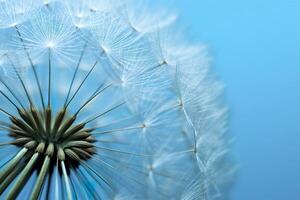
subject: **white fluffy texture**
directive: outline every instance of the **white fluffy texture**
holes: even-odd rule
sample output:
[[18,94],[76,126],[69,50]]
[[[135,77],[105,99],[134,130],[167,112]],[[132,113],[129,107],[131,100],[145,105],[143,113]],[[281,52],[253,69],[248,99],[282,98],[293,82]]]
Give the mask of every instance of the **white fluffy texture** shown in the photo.
[[[70,97],[75,94],[74,100],[70,105],[70,112],[75,112],[93,93],[101,84],[108,89],[88,104],[80,115],[80,120],[88,120],[97,117],[89,126],[98,128],[93,132],[97,140],[97,154],[91,159],[85,162],[77,169],[72,169],[69,178],[73,185],[73,192],[80,199],[89,199],[94,198],[123,200],[128,199],[163,199],[202,200],[227,199],[228,185],[232,180],[235,168],[229,156],[230,142],[226,134],[227,110],[219,100],[222,94],[222,85],[216,80],[209,67],[210,59],[206,54],[205,46],[186,43],[174,36],[177,15],[158,9],[148,9],[144,1],[133,1],[87,0],[57,0],[49,1],[1,0],[0,5],[0,27],[5,36],[1,36],[2,50],[0,54],[0,65],[3,70],[21,74],[35,102],[40,102],[37,87],[30,67],[31,63],[36,66],[40,76],[43,95],[46,100],[47,80],[47,66],[50,58],[53,67],[52,94],[53,107],[59,109],[66,96],[76,65],[80,65],[77,77],[74,82]],[[17,83],[15,90],[19,97],[27,101],[17,78],[8,74],[2,79],[8,83]],[[60,198],[66,197],[62,187],[59,192],[55,189],[65,183],[58,176],[58,182],[52,181],[49,186],[56,196]],[[4,157],[11,147],[0,147],[0,163],[7,161]],[[96,67],[77,93],[76,90],[88,72],[96,62]],[[12,66],[28,70],[26,74],[13,71]],[[21,193],[25,194],[32,187],[28,183]],[[40,198],[46,198],[46,186]],[[5,99],[1,96],[1,105],[6,106]],[[1,90],[8,93],[8,89],[1,85]],[[8,64],[7,55],[13,58]],[[2,137],[3,142],[8,141],[8,137]],[[15,113],[11,105],[10,112]],[[30,180],[34,181],[34,174]]]

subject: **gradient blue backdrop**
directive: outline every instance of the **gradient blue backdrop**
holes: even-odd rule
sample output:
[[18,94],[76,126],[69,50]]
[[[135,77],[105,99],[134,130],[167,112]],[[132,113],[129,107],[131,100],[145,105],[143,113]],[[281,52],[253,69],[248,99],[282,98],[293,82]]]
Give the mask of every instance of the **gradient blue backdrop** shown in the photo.
[[184,24],[188,24],[193,37],[208,44],[210,48],[210,53],[214,58],[214,69],[226,85],[226,96],[231,108],[230,132],[235,136],[235,151],[237,159],[240,163],[240,171],[239,178],[232,192],[232,200],[300,200],[300,194],[300,0],[186,0],[174,1],[175,6],[180,11]]

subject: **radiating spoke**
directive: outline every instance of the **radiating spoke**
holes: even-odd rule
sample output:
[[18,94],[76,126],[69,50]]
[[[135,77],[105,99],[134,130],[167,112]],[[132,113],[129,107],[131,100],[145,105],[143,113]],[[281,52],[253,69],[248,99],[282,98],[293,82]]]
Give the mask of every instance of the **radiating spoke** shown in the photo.
[[21,77],[17,69],[16,68],[16,67],[8,55],[7,56],[11,63],[15,72],[17,75],[17,77],[25,93],[29,103],[30,103],[30,106],[34,105],[33,104],[31,97],[25,84],[23,79]]
[[79,91],[87,79],[90,75],[91,73],[94,69],[98,63],[98,61],[96,61],[93,65],[92,67],[88,72],[84,78],[81,82],[76,90],[70,99],[65,105],[65,107],[68,107],[69,105],[75,97],[76,95]]
[[49,48],[48,51],[48,102],[47,104],[48,108],[50,107],[51,103],[51,76],[52,70],[51,55],[51,48]]
[[14,92],[12,88],[9,87],[7,83],[6,83],[2,80],[0,78],[0,81],[5,87],[9,92],[16,100],[24,110],[25,108],[21,101],[17,96],[15,92]]
[[102,89],[102,85],[99,86],[96,91],[92,94],[90,98],[88,98],[88,99],[78,110],[75,114],[76,115],[78,115],[81,110],[85,107],[93,100],[98,97],[101,93],[111,86],[113,84],[110,84],[108,85],[103,88]]
[[151,157],[154,155],[140,154],[135,153],[124,151],[123,151],[115,149],[103,147],[98,146],[94,146],[97,148],[103,150],[114,152],[122,154],[125,154],[135,156],[147,157]]
[[[118,129],[108,130],[100,132],[92,132],[95,134],[108,134],[120,132],[132,130],[145,128],[141,125],[140,126],[128,127]],[[127,132],[126,134],[128,134]]]
[[61,165],[63,174],[64,181],[66,188],[67,192],[67,196],[68,200],[72,200],[73,199],[72,192],[70,184],[70,182],[65,166],[64,161],[61,161]]
[[27,152],[29,150],[26,148],[24,148],[20,150],[17,155],[12,158],[1,170],[0,173],[0,184],[12,170],[20,161]]
[[87,44],[86,42],[80,54],[80,56],[79,61],[78,61],[73,75],[72,78],[68,91],[66,99],[64,105],[65,108],[69,99],[70,93],[72,89],[76,76],[78,72],[79,68],[80,65],[85,51],[87,46]]
[[85,122],[86,124],[91,122],[110,112],[120,107],[125,104],[127,103],[125,102],[121,102],[123,103],[117,104],[117,105],[112,107],[105,111],[97,115],[96,116],[89,119]]
[[6,198],[7,200],[11,200],[15,199],[19,192],[22,188],[31,172],[31,171],[35,164],[38,158],[39,154],[37,151],[36,153],[34,153],[30,160],[28,162],[24,169],[23,169],[21,173],[18,177],[15,183],[10,190]]
[[2,183],[1,181],[0,188],[0,195],[2,195],[2,194],[6,189],[13,181],[19,174],[23,169],[25,166],[25,162],[21,162],[19,165],[15,166],[15,167],[8,175]]
[[31,58],[29,53],[25,45],[24,40],[17,26],[14,26],[16,30],[22,44],[27,57],[30,63],[31,69],[33,70],[36,83],[38,87],[39,93],[41,100],[43,108],[45,109],[45,105],[43,96],[40,83],[37,73],[36,69]]
[[50,158],[49,156],[45,156],[45,158],[43,164],[41,168],[41,170],[36,181],[35,182],[34,188],[32,190],[31,197],[30,195],[30,200],[37,200],[40,194],[41,189],[44,183],[45,178],[49,168],[50,162]]

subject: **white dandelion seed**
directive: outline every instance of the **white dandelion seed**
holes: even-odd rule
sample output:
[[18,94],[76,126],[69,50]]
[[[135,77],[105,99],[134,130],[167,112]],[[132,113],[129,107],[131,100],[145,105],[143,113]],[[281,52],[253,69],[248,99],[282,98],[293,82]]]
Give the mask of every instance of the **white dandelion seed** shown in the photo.
[[21,49],[25,46],[33,61],[44,59],[48,57],[51,53],[51,59],[55,62],[59,62],[64,65],[68,64],[79,56],[77,49],[82,47],[83,43],[77,32],[76,27],[72,25],[70,16],[64,15],[67,11],[65,7],[58,8],[56,13],[51,12],[50,8],[46,7],[42,7],[37,12],[32,15],[30,20],[26,23],[16,26],[16,32],[13,45],[12,43],[13,48]]
[[0,28],[4,28],[13,27],[20,24],[28,19],[32,13],[40,4],[40,2],[35,0],[3,0],[1,1],[0,2]]
[[[149,7],[154,7],[149,5],[150,1],[141,0],[141,1],[126,0],[126,3],[121,6],[125,6],[125,9],[121,10],[123,11],[124,18],[128,21],[128,24],[136,31],[143,33],[152,33],[169,26],[175,22],[177,18],[177,14],[173,13],[162,8],[157,6],[154,8],[149,9]],[[155,15],[152,15],[154,11]]]

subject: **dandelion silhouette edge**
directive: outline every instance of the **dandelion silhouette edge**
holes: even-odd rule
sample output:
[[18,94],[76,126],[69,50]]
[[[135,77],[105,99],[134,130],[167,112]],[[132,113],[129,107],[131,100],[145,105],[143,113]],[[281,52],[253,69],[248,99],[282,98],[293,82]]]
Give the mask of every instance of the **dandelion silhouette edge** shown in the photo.
[[209,66],[210,60],[206,54],[206,49],[201,45],[194,45],[183,42],[176,37],[176,16],[163,12],[149,12],[143,1],[115,1],[101,0],[93,1],[71,0],[66,1],[2,0],[0,4],[0,62],[2,73],[0,79],[0,124],[1,128],[0,153],[0,197],[7,199],[157,199],[207,200],[227,198],[228,188],[233,178],[235,167],[230,155],[230,141],[226,133],[227,109],[221,100],[222,86],[216,79]]

